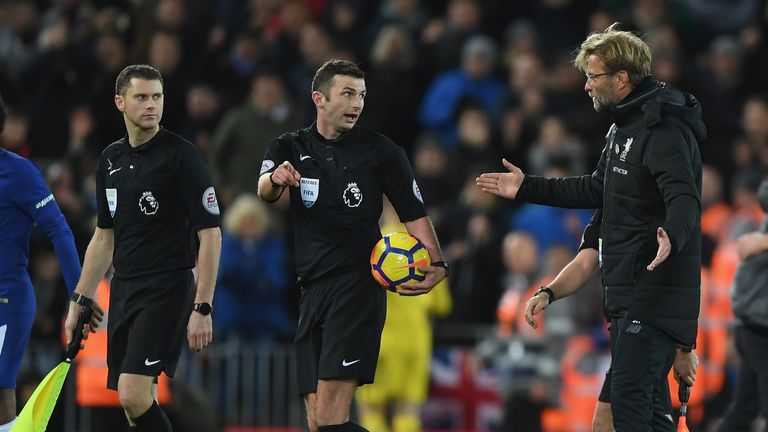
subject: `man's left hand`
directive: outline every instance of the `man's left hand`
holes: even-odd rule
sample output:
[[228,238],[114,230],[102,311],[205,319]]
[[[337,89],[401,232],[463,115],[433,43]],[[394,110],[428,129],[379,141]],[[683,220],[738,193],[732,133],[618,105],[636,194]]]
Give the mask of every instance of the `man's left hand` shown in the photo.
[[676,352],[675,358],[673,366],[675,372],[674,377],[679,383],[681,380],[691,386],[695,383],[695,378],[699,362],[698,357],[695,352],[684,352],[679,349]]
[[212,342],[213,337],[212,330],[212,319],[210,314],[205,316],[197,312],[193,311],[190,316],[187,329],[188,335],[188,341],[190,350],[197,352],[200,351]]
[[404,296],[413,296],[425,294],[431,291],[433,287],[446,278],[446,269],[439,266],[420,266],[416,268],[425,274],[425,280],[417,283],[404,284],[397,287],[397,293]]
[[653,261],[647,266],[647,271],[652,271],[660,264],[666,260],[670,253],[671,249],[671,242],[666,232],[662,227],[658,227],[656,236],[659,247],[658,248],[657,254]]

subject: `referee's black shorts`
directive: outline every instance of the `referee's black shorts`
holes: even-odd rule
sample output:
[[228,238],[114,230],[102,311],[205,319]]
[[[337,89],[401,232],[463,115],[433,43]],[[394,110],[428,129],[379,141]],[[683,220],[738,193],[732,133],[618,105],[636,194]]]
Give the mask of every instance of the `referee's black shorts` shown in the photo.
[[316,392],[318,379],[357,379],[360,385],[373,382],[378,359],[381,337],[386,315],[386,290],[376,283],[369,271],[355,271],[338,275],[306,285],[301,289],[300,316],[295,341],[299,393],[303,395]]
[[154,274],[149,276],[122,280],[114,278],[111,283],[110,302],[108,314],[108,388],[116,390],[120,374],[125,373],[157,377],[162,371],[171,378],[174,374],[180,354],[186,338],[186,331],[194,297],[194,278],[190,269]]

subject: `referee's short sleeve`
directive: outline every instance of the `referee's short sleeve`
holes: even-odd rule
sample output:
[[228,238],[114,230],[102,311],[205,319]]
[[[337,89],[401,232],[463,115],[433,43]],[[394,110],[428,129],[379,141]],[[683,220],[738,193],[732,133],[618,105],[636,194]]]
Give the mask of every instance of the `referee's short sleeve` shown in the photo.
[[263,159],[259,173],[259,178],[266,173],[273,172],[279,164],[286,160],[290,160],[290,155],[289,146],[284,143],[280,138],[276,138],[269,143]]
[[220,226],[220,212],[216,194],[209,171],[199,151],[191,143],[183,142],[177,146],[176,181],[186,206],[187,212],[195,232],[208,228]]
[[583,233],[581,244],[578,249],[580,250],[591,248],[592,249],[599,250],[600,226],[602,219],[602,209],[596,209]]
[[402,222],[409,222],[426,216],[423,199],[408,158],[403,149],[386,138],[379,154],[381,162],[379,174],[382,179],[383,190],[395,209]]
[[105,163],[106,157],[104,153],[101,154],[95,174],[96,192],[97,220],[97,226],[102,229],[112,229],[114,226],[113,218],[109,210],[107,200],[105,180]]

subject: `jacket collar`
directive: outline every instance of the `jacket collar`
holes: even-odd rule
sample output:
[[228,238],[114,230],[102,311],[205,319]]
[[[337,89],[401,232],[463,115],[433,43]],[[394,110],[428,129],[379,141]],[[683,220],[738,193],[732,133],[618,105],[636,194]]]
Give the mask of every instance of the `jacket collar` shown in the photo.
[[620,125],[632,119],[641,114],[641,107],[662,89],[666,87],[666,84],[658,81],[650,75],[645,78],[618,104],[609,110],[612,121]]

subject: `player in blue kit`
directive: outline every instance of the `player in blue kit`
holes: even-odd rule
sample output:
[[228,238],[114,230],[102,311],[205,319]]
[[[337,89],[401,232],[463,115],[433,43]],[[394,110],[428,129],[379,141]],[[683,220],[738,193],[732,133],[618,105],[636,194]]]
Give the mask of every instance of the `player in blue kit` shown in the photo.
[[[0,148],[0,432],[9,431],[15,419],[16,411],[15,387],[24,349],[28,341],[34,318],[36,306],[34,291],[27,268],[29,259],[29,243],[33,224],[37,224],[53,244],[61,266],[68,290],[72,293],[80,275],[81,268],[72,233],[40,171],[33,163],[13,153]],[[0,134],[4,129],[6,117],[5,105],[0,96]],[[97,309],[95,320],[101,320],[101,313]]]

